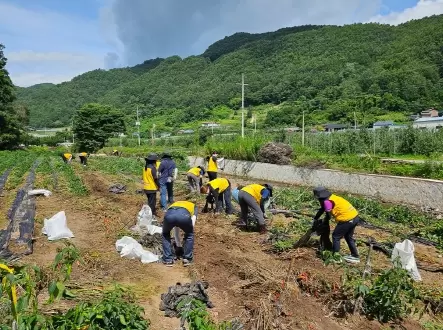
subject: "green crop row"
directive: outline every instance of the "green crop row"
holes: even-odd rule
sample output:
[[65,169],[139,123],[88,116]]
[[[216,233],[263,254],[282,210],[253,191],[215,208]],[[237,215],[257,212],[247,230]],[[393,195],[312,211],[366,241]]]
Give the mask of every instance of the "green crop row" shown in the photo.
[[75,172],[71,164],[64,164],[62,159],[57,158],[53,159],[54,168],[57,172],[62,174],[66,182],[66,184],[70,193],[76,196],[84,196],[88,195],[89,191],[88,190],[79,176]]

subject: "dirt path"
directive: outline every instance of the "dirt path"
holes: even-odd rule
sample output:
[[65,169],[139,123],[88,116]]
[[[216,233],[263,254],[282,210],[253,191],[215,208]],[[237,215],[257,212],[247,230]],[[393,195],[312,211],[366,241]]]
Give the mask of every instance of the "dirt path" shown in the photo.
[[85,257],[86,265],[74,268],[72,281],[85,286],[90,285],[108,287],[115,283],[129,286],[133,288],[146,312],[147,317],[151,320],[153,330],[166,330],[177,329],[180,322],[176,319],[165,318],[159,308],[160,294],[167,291],[168,287],[178,282],[189,282],[188,272],[182,267],[167,268],[160,264],[142,264],[138,261],[120,258],[115,249],[115,241],[118,234],[135,223],[136,216],[144,200],[143,196],[134,194],[114,195],[107,193],[109,183],[99,174],[87,174],[83,176],[91,192],[91,196],[80,198],[55,194],[48,198],[39,198],[37,205],[37,218],[39,222],[36,229],[36,235],[37,239],[34,246],[34,253],[23,260],[25,262],[49,266],[55,257],[57,247],[62,246],[60,242],[48,242],[45,236],[40,235],[42,227],[41,223],[44,218],[49,218],[58,212],[64,210],[66,214],[69,227],[76,237],[71,240],[82,252]]

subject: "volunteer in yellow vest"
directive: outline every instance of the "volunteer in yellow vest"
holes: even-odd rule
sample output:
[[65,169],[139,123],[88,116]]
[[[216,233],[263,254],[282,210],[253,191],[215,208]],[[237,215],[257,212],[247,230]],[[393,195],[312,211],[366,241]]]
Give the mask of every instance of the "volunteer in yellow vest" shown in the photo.
[[207,170],[209,181],[211,181],[217,178],[218,167],[217,163],[217,159],[218,155],[216,151],[213,151],[211,156],[206,157],[206,161],[208,162],[208,168]]
[[206,204],[202,212],[207,212],[208,204],[209,200],[215,200],[216,204],[215,213],[221,212],[224,203],[226,214],[233,214],[233,210],[231,202],[231,185],[230,181],[225,178],[217,178],[217,179],[207,182],[208,191],[208,195],[207,199]]
[[174,258],[172,252],[171,235],[171,231],[175,226],[184,231],[184,242],[183,266],[189,266],[193,261],[194,231],[194,227],[197,217],[197,208],[194,203],[186,201],[178,201],[170,205],[165,214],[162,227],[162,241],[163,253],[162,262],[167,266],[172,266],[174,263]]
[[86,166],[87,162],[87,160],[88,154],[86,152],[82,152],[79,154],[80,162],[83,166]]
[[148,204],[153,214],[156,215],[156,194],[159,188],[159,186],[157,174],[157,170],[155,164],[158,158],[156,154],[149,154],[147,158],[145,158],[145,166],[143,170],[143,176],[144,188],[143,188],[148,200]]
[[63,153],[61,156],[65,164],[70,163],[72,159],[73,155],[70,153]]
[[112,153],[113,156],[119,156],[119,151],[116,149],[114,149]]
[[248,224],[247,217],[250,208],[254,216],[258,223],[260,233],[263,234],[267,232],[265,221],[265,212],[264,203],[272,197],[272,186],[268,184],[261,185],[257,184],[252,184],[244,187],[240,190],[238,196],[239,202],[241,209],[241,221],[238,225],[244,226]]
[[202,166],[198,166],[198,167],[191,168],[187,173],[187,177],[191,191],[192,192],[196,191],[199,192],[202,184],[202,177],[205,173],[205,171],[203,167]]
[[321,206],[314,218],[314,223],[321,221],[320,218],[323,213],[327,213],[322,223],[329,222],[331,216],[334,217],[337,224],[332,234],[332,246],[334,254],[340,252],[340,240],[344,237],[352,255],[343,257],[345,260],[352,263],[360,263],[359,254],[355,244],[354,235],[355,228],[358,224],[360,220],[358,211],[352,206],[352,204],[345,199],[330,192],[325,187],[316,187],[313,191],[314,195],[319,201]]

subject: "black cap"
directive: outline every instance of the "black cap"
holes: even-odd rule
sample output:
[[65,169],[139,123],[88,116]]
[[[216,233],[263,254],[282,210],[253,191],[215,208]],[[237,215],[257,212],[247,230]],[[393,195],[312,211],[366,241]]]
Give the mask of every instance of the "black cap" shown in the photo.
[[162,156],[162,158],[172,158],[172,152],[170,151],[165,151]]
[[264,184],[264,186],[270,191],[270,195],[272,198],[273,192],[273,186],[270,184]]
[[332,194],[326,188],[322,186],[321,186],[314,188],[313,192],[315,197],[319,199],[325,199],[329,198]]
[[154,161],[158,160],[158,158],[157,154],[153,153],[151,153],[144,159],[147,161]]

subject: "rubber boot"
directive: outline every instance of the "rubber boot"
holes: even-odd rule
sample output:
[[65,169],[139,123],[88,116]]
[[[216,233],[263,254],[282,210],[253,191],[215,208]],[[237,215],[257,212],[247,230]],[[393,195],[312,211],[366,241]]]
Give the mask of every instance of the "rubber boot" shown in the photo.
[[262,234],[267,234],[268,230],[267,231],[266,225],[260,225],[259,228],[259,233]]

